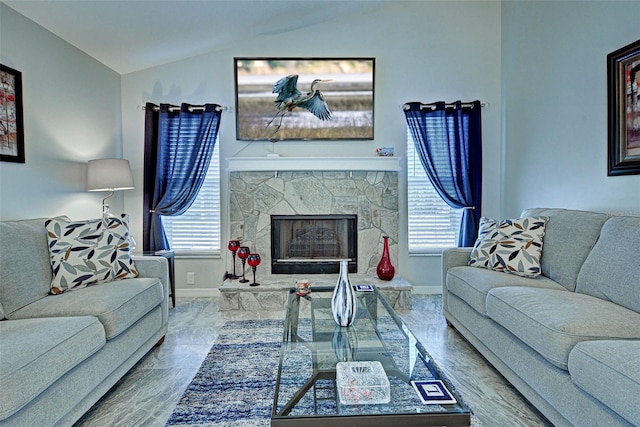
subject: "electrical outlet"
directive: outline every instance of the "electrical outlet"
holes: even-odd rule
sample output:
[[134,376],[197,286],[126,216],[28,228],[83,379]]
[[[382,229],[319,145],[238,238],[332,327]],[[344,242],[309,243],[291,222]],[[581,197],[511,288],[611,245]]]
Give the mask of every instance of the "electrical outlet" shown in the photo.
[[194,285],[195,283],[195,272],[187,272],[187,284],[190,285]]

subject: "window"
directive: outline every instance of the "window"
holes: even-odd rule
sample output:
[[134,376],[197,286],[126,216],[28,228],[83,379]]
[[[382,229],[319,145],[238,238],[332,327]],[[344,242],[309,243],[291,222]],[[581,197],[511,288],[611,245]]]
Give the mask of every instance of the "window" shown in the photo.
[[162,216],[166,235],[172,249],[178,253],[185,252],[220,252],[220,177],[219,144],[216,143],[205,180],[196,199],[189,209],[184,214],[177,216]]
[[462,213],[462,209],[454,209],[444,202],[430,182],[415,149],[415,144],[410,132],[407,127],[407,178],[408,200],[408,253],[440,253],[444,248],[457,246],[458,237]]

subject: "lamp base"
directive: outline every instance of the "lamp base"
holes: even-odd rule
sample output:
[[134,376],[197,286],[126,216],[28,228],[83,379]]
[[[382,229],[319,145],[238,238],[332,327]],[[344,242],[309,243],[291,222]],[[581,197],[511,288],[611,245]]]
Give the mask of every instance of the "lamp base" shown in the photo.
[[114,191],[110,191],[110,193],[103,199],[102,204],[103,217],[107,216],[108,213],[110,209],[110,206],[106,203],[107,199],[114,195]]

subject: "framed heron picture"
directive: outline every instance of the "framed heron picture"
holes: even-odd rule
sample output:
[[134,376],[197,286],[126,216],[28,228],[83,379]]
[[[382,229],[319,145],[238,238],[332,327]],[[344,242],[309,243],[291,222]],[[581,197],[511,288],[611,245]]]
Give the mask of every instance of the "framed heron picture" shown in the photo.
[[0,65],[0,161],[20,163],[25,163],[24,130],[23,122],[22,95],[22,76],[21,72],[1,64]]
[[640,174],[640,39],[607,55],[608,120],[608,175],[619,175]]
[[284,140],[372,140],[374,136],[374,122],[373,118],[375,58],[234,58],[236,95],[236,140],[249,141],[267,140],[274,142]]

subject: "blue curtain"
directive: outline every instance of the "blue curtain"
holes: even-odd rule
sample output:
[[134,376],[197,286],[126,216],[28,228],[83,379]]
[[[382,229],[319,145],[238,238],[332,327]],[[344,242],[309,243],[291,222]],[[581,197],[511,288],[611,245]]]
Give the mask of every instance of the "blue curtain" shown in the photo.
[[420,160],[433,186],[445,202],[451,207],[464,209],[458,242],[458,246],[465,247],[473,246],[476,239],[481,212],[482,162],[481,105],[479,101],[464,104],[459,101],[452,104],[441,102],[430,104],[423,104],[416,102],[405,104],[404,109],[408,126],[415,143]]
[[143,247],[144,251],[170,250],[162,222],[162,216],[177,216],[186,212],[197,196],[204,181],[214,149],[219,129],[222,108],[214,103],[198,107],[183,103],[180,108],[163,103],[158,107],[147,103],[146,110],[145,135],[145,154],[144,225],[144,238]]

